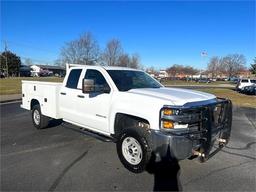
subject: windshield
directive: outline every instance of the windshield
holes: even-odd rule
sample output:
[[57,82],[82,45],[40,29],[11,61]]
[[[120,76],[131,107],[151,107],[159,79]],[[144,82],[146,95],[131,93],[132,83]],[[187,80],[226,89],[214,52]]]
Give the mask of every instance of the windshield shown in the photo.
[[159,88],[163,86],[154,79],[147,74],[141,71],[125,70],[107,70],[107,71],[113,80],[120,92],[121,91],[127,91],[131,89],[146,88]]

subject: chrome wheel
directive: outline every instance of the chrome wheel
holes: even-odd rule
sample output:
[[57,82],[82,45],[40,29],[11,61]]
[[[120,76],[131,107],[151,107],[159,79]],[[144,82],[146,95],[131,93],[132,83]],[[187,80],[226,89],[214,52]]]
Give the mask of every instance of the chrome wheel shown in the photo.
[[133,165],[137,165],[141,162],[143,154],[142,153],[142,149],[140,144],[135,138],[131,137],[128,137],[124,139],[122,143],[122,153],[124,157],[129,163]]
[[38,110],[34,110],[33,117],[35,124],[38,125],[40,124],[40,112]]

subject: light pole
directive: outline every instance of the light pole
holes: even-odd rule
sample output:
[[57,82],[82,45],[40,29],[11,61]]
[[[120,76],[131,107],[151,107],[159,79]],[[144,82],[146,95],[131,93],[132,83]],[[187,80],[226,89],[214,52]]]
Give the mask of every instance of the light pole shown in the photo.
[[[205,50],[204,49],[201,53],[202,63],[203,61],[202,66],[203,66],[205,62],[204,57],[205,59],[208,55],[207,51]],[[200,68],[200,79],[202,78],[202,74],[201,73],[202,73]]]

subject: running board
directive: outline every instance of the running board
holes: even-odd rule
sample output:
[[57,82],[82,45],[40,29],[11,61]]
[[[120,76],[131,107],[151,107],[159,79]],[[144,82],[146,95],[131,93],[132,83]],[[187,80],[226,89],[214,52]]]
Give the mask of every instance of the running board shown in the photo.
[[89,136],[93,137],[104,142],[115,142],[115,139],[112,137],[108,136],[98,133],[95,132],[87,129],[83,127],[81,127],[65,122],[61,125],[65,128],[67,128],[84,134],[88,136]]

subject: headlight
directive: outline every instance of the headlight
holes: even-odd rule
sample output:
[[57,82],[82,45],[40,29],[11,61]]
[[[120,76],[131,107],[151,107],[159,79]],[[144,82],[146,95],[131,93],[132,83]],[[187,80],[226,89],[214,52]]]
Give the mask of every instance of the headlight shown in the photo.
[[167,116],[175,115],[179,115],[179,110],[177,109],[164,108],[163,110],[162,108],[161,115],[162,117]]
[[163,115],[168,115],[166,116],[173,115],[173,110],[171,109],[163,109]]
[[188,128],[188,124],[180,124],[179,122],[175,122],[175,116],[176,116],[180,115],[180,111],[179,109],[163,108],[160,113],[160,127],[165,130],[181,129],[185,129]]

